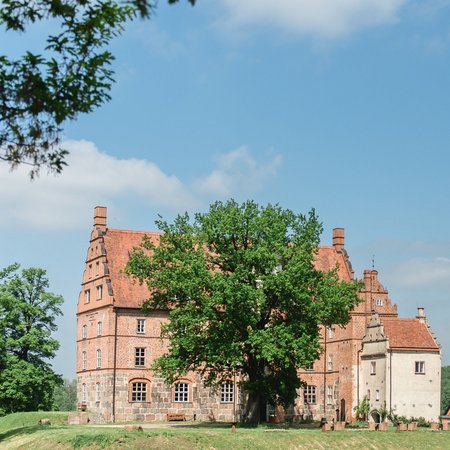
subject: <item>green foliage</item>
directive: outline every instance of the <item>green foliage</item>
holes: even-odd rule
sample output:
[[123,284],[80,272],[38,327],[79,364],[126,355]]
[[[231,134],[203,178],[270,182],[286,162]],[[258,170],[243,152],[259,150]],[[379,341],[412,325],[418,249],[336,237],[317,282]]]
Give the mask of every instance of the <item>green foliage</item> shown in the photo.
[[354,407],[354,409],[356,416],[358,420],[367,421],[369,412],[370,412],[370,404],[369,400],[367,396],[364,396],[357,406]]
[[441,381],[441,410],[442,414],[445,414],[450,406],[450,366],[442,366]]
[[[20,59],[12,59],[0,54],[0,159],[5,160],[14,168],[21,164],[29,164],[32,168],[30,174],[32,178],[39,172],[40,167],[44,166],[58,173],[64,169],[67,151],[58,146],[63,122],[75,119],[79,114],[88,113],[109,100],[114,73],[111,67],[114,57],[108,49],[112,40],[122,32],[126,22],[139,17],[148,18],[157,3],[153,0],[131,0],[124,2],[109,0],[40,0],[36,1],[6,0],[1,2],[0,15],[0,27],[11,33],[23,34],[31,24],[40,21],[50,21],[58,24],[56,34],[48,36],[45,48],[39,53],[26,52]],[[196,0],[187,0],[193,5]],[[170,4],[178,0],[169,0]]]
[[350,311],[357,302],[358,284],[339,281],[335,270],[326,274],[315,269],[314,261],[322,228],[313,210],[307,215],[297,214],[276,205],[260,206],[250,200],[240,205],[232,200],[225,203],[217,202],[210,206],[209,212],[195,215],[193,223],[187,214],[177,217],[172,225],[160,219],[157,224],[163,233],[158,247],[145,238],[141,248],[135,248],[127,265],[127,273],[147,284],[153,296],[144,304],[145,310],[170,309],[170,321],[163,329],[163,335],[169,338],[170,352],[157,360],[152,368],[160,373],[170,382],[189,371],[201,371],[206,385],[215,386],[231,378],[236,369],[246,375],[242,385],[250,394],[248,413],[253,418],[262,402],[287,405],[292,403],[301,384],[296,371],[301,367],[305,367],[318,358],[321,350],[319,340],[320,326],[333,324],[344,325],[348,320]]
[[70,380],[64,379],[63,384],[56,385],[53,395],[54,406],[56,410],[61,411],[72,411],[76,410],[77,402],[77,384],[76,380]]
[[4,412],[25,411],[43,409],[51,409],[53,405],[53,391],[56,385],[61,382],[60,377],[54,374],[47,360],[53,357],[59,346],[58,341],[51,337],[51,333],[56,330],[55,317],[61,314],[60,306],[64,299],[47,291],[49,284],[45,270],[34,268],[25,269],[18,273],[19,265],[13,264],[0,272],[0,403]]

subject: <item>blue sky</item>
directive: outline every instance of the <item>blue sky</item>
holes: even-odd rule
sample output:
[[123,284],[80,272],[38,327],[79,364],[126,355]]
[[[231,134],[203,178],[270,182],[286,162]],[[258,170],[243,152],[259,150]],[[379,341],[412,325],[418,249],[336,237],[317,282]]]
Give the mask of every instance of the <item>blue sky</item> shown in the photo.
[[[415,1],[411,0],[278,0],[199,0],[194,9],[184,2],[170,7],[161,0],[155,16],[149,21],[134,22],[114,44],[116,80],[111,102],[65,127],[65,146],[71,150],[69,166],[59,178],[42,172],[39,179],[29,183],[26,168],[10,173],[5,165],[0,165],[0,267],[15,261],[27,266],[47,268],[53,292],[65,296],[64,315],[59,321],[61,348],[53,364],[57,371],[74,378],[76,307],[95,205],[107,205],[109,227],[152,230],[158,213],[170,220],[177,212],[206,210],[209,203],[217,199],[254,199],[262,203],[275,202],[301,213],[314,207],[324,225],[323,244],[330,244],[332,227],[346,228],[346,246],[358,278],[373,262],[402,317],[415,317],[418,305],[423,307],[443,349],[443,364],[450,364],[450,336],[447,329],[450,317],[450,210],[449,206],[450,128],[450,0]],[[2,34],[0,52],[13,54],[23,48],[37,48],[45,34],[45,26],[38,26],[23,36]]]

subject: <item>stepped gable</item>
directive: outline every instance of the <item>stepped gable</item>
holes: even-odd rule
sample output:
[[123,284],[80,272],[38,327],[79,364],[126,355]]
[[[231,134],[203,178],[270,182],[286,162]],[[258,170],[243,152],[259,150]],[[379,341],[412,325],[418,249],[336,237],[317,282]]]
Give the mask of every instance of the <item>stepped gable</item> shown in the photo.
[[383,318],[382,321],[384,328],[385,335],[387,335],[389,342],[389,348],[395,350],[426,350],[435,352],[439,352],[440,348],[434,339],[425,323],[419,319],[387,318]]
[[348,265],[347,260],[344,254],[336,251],[335,247],[329,246],[322,246],[319,247],[315,262],[315,268],[320,271],[327,272],[337,268],[337,272],[340,280],[348,281],[353,279],[353,274]]
[[118,307],[140,308],[143,302],[149,298],[149,291],[145,284],[141,285],[123,272],[129,259],[132,248],[140,245],[144,236],[147,235],[155,244],[159,242],[159,237],[161,233],[155,232],[134,231],[108,228],[103,237],[110,274],[114,299],[114,305]]

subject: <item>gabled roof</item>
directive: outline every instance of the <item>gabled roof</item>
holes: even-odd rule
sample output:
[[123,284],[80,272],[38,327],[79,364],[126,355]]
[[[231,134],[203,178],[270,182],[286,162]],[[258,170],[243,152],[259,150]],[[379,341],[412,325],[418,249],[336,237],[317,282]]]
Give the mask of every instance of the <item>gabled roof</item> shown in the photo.
[[[148,235],[154,244],[158,243],[161,233],[157,232],[148,232],[106,228],[103,234],[103,237],[114,299],[114,306],[137,308],[141,307],[143,301],[149,298],[149,292],[146,285],[141,285],[137,282],[135,282],[123,272],[130,256],[132,248],[140,245],[144,236]],[[349,269],[346,258],[343,253],[337,251],[332,245],[328,247],[319,247],[318,253],[316,259],[316,269],[326,272],[336,268],[337,266],[339,278],[347,281],[353,278],[352,274]]]
[[418,319],[388,318],[383,318],[382,321],[384,328],[385,335],[387,335],[389,342],[389,348],[395,350],[426,350],[439,352],[440,350],[438,345],[425,322]]

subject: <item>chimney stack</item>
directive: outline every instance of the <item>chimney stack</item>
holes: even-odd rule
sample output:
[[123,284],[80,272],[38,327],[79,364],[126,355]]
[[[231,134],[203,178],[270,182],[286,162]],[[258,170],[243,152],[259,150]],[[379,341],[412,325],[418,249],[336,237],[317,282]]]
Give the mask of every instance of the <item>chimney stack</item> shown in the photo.
[[344,237],[344,228],[334,228],[333,231],[333,245],[337,252],[342,252],[344,249],[345,238]]
[[426,319],[425,313],[424,312],[424,308],[422,307],[418,307],[418,313],[416,317],[419,321],[425,323]]
[[102,231],[106,231],[107,207],[97,206],[94,209],[94,229],[99,229]]

